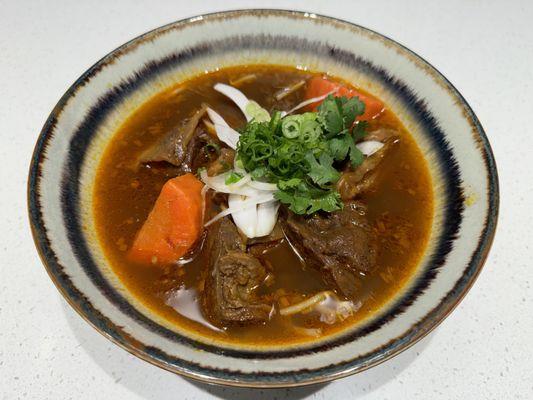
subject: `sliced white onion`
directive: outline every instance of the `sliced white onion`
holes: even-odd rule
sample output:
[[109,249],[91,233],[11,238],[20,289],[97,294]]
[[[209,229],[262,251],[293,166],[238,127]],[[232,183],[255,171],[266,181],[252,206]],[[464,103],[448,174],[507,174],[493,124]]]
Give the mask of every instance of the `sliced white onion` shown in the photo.
[[214,85],[214,89],[223,94],[234,102],[239,108],[246,118],[247,122],[251,121],[253,118],[257,121],[270,121],[270,115],[267,110],[262,107],[256,102],[247,98],[241,91],[231,86],[222,83],[218,83]]
[[238,186],[235,184],[228,185],[225,183],[226,179],[229,175],[229,173],[224,173],[216,176],[210,177],[207,175],[207,171],[205,169],[200,171],[200,177],[204,184],[210,188],[218,192],[224,193],[245,195],[246,196],[256,196],[260,194],[258,190],[248,186],[249,185]]
[[321,101],[331,94],[335,93],[338,89],[335,89],[323,95],[306,100],[300,103],[287,112],[282,112],[281,115],[283,117],[287,115],[291,114],[295,111],[315,102]]
[[206,185],[204,185],[201,190],[201,193],[202,199],[205,203],[205,198],[206,194],[209,189],[210,188]]
[[384,144],[378,141],[370,140],[368,141],[364,141],[357,144],[356,145],[356,146],[366,157],[370,156],[380,149],[384,146]]
[[255,207],[259,204],[275,201],[275,200],[272,194],[268,194],[250,198],[244,202],[243,202],[238,205],[239,206],[234,208],[230,207],[222,211],[210,220],[203,225],[208,226],[222,218],[235,212],[238,212],[244,209],[251,207]]
[[271,201],[260,203],[255,206],[246,207],[245,205],[262,196],[254,198],[238,195],[231,194],[228,199],[229,208],[233,210],[231,214],[236,225],[241,231],[245,235],[250,238],[265,236],[271,233],[276,223],[279,205],[279,201]]
[[231,86],[222,83],[218,83],[214,85],[214,89],[224,95],[230,99],[239,107],[242,112],[246,117],[247,121],[251,121],[251,117],[247,115],[246,111],[246,107],[250,101],[241,91]]
[[276,191],[277,189],[277,185],[275,184],[262,182],[258,181],[250,180],[248,183],[249,186],[256,189],[264,191]]
[[229,186],[237,188],[249,184],[251,181],[251,175],[245,172],[244,173],[240,172],[239,172],[242,176],[243,174],[242,178],[237,181],[238,182],[233,183],[230,185]]
[[255,234],[258,237],[269,235],[273,230],[277,220],[277,215],[280,204],[278,200],[274,202],[262,203],[257,206],[257,222]]
[[204,185],[201,190],[202,206],[202,221],[203,221],[205,217],[206,201],[206,194],[209,189],[210,188],[206,185]]
[[230,147],[235,150],[237,148],[237,144],[239,140],[239,133],[228,125],[226,121],[216,112],[210,108],[207,108],[207,112],[209,117],[213,123],[218,137],[221,141],[225,143]]
[[238,211],[233,211],[231,214],[235,224],[246,237],[253,238],[257,236],[258,211],[256,205],[249,207],[241,208],[243,204],[246,204],[249,198],[245,196],[230,194],[228,200],[229,208],[236,210],[242,208]]

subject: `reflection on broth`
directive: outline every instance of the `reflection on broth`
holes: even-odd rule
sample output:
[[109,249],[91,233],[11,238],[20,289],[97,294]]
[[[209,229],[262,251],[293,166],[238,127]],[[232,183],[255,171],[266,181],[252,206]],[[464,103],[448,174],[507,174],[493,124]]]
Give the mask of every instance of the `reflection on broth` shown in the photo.
[[[229,68],[196,77],[153,97],[130,116],[108,145],[97,173],[94,196],[97,231],[113,269],[131,293],[160,316],[182,328],[223,341],[248,345],[291,344],[315,340],[347,328],[376,312],[403,287],[416,268],[428,238],[433,210],[432,189],[427,165],[412,137],[381,101],[344,81],[291,68],[265,65]],[[298,108],[289,115],[281,112]]]
[[198,299],[199,298],[197,290],[194,288],[186,288],[185,286],[181,286],[176,289],[172,289],[165,294],[165,304],[170,307],[171,307],[183,316],[193,321],[200,323],[208,328],[219,332],[223,332],[223,329],[218,328],[208,322],[202,314],[200,305]]

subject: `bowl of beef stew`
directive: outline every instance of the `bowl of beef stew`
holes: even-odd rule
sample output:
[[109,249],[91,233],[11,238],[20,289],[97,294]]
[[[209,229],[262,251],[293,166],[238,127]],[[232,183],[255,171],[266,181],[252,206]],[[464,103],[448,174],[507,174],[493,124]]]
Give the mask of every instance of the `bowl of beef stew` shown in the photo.
[[397,354],[431,331],[461,301],[480,271],[494,235],[498,206],[497,175],[490,146],[479,122],[459,92],[427,62],[394,41],[359,26],[315,14],[269,10],[248,10],[211,14],[173,23],[141,36],[115,50],[89,69],[66,93],[51,114],[39,137],[30,169],[29,208],[34,239],[51,279],[76,311],[101,333],[137,356],[170,371],[213,383],[259,387],[292,386],[322,382],[362,371]]

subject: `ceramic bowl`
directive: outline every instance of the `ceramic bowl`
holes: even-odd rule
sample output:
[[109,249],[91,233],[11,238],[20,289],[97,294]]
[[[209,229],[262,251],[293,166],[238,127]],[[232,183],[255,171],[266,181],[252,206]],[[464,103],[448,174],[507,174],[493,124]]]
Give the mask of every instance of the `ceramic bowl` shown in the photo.
[[[173,23],[144,34],[113,51],[86,71],[68,90],[52,111],[37,141],[29,173],[29,211],[35,243],[51,279],[70,304],[87,322],[112,341],[140,358],[171,371],[208,382],[242,386],[267,387],[292,386],[323,382],[364,370],[401,352],[428,333],[451,312],[472,285],[482,267],[494,235],[498,209],[498,181],[493,155],[480,123],[463,97],[437,70],[410,50],[382,35],[351,23],[309,13],[271,10],[242,10],[204,15]],[[356,326],[320,341],[300,346],[271,348],[228,345],[201,337],[172,325],[135,299],[114,274],[96,237],[92,212],[92,191],[96,167],[105,147],[119,126],[141,104],[155,94],[187,78],[222,67],[254,63],[287,65],[330,73],[352,82],[384,100],[415,138],[429,165],[435,198],[435,209],[429,244],[413,277],[379,312]]]

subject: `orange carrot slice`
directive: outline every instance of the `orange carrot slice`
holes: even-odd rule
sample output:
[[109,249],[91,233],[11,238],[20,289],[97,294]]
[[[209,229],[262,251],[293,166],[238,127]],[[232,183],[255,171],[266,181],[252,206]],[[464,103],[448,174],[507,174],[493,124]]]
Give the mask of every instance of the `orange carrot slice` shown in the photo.
[[[310,79],[307,86],[306,98],[310,99],[324,95],[336,89],[336,92],[332,94],[337,97],[343,96],[348,98],[357,97],[365,104],[365,110],[364,114],[358,117],[356,120],[367,121],[376,117],[384,111],[384,106],[382,102],[376,98],[362,93],[354,89],[350,89],[338,83],[329,80],[323,76],[317,76]],[[308,105],[310,110],[315,110],[320,105],[321,101]]]
[[129,252],[130,260],[146,264],[156,264],[161,265],[174,262],[186,253],[193,245],[200,235],[202,227],[202,211],[203,203],[201,193],[203,185],[193,174],[190,173],[171,179],[165,183],[153,208],[144,224],[138,233]]

